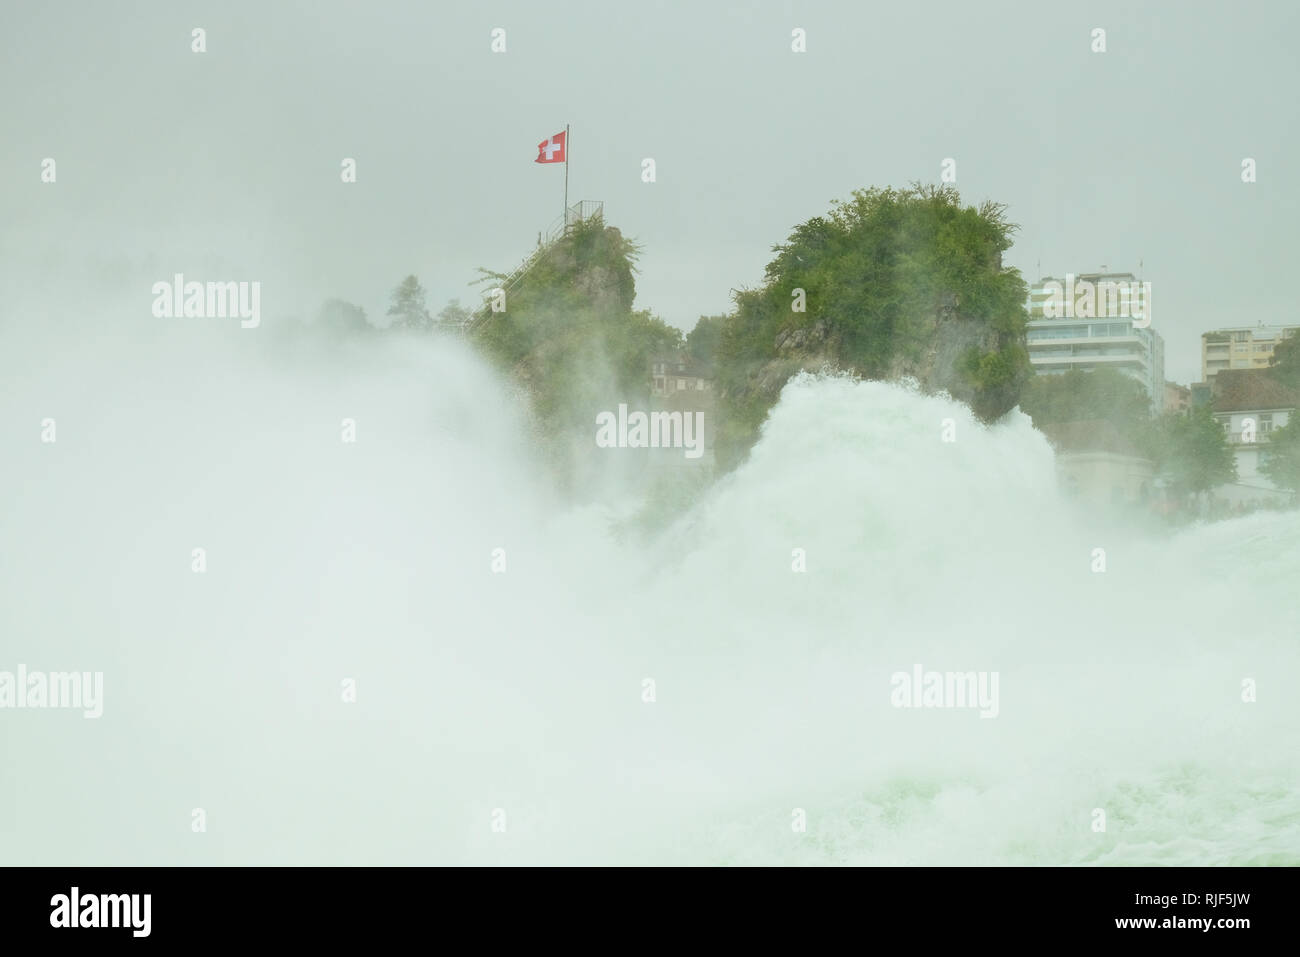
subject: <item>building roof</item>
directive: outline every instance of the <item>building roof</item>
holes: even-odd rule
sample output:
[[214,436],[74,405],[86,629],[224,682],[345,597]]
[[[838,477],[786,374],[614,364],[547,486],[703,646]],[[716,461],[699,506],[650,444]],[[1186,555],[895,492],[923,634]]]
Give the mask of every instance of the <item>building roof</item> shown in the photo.
[[[1071,273],[1076,280],[1086,280],[1091,282],[1098,280],[1135,280],[1139,278],[1131,272],[1090,271],[1092,272]],[[1058,282],[1064,284],[1067,276],[1042,276],[1032,288],[1040,288],[1049,282]]]
[[1212,408],[1214,412],[1221,413],[1278,409],[1293,409],[1300,405],[1300,394],[1277,380],[1268,369],[1220,370],[1212,379]]
[[1268,326],[1262,325],[1256,326],[1226,327],[1207,331],[1202,333],[1202,338],[1205,339],[1210,337],[1225,336],[1230,333],[1241,332],[1248,332],[1253,334],[1255,338],[1271,339],[1276,338],[1276,334],[1299,329],[1298,325],[1284,324],[1279,326]]

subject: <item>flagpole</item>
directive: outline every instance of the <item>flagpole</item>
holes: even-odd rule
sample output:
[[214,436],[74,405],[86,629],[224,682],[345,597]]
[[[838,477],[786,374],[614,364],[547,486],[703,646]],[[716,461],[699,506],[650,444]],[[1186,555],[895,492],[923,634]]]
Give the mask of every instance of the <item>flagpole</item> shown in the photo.
[[568,182],[569,160],[570,145],[569,126],[570,125],[566,124],[565,140],[565,184],[564,207],[564,214],[562,218],[562,232],[567,231],[567,219],[568,205],[567,201],[568,193]]

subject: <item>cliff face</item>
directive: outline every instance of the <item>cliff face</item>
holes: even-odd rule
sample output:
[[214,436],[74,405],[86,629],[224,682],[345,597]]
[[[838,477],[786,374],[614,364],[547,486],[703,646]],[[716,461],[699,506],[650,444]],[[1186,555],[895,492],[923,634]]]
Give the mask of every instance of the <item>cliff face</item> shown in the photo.
[[[955,398],[973,406],[977,400],[977,391],[962,363],[973,349],[978,354],[996,352],[999,347],[999,334],[989,324],[963,318],[957,313],[955,295],[930,316],[917,324],[916,335],[922,346],[910,354],[900,352],[894,355],[881,378],[891,381],[913,379],[926,392],[946,391]],[[807,326],[781,331],[774,337],[773,348],[776,357],[759,371],[754,385],[762,391],[779,390],[787,377],[785,369],[816,371],[823,368],[863,375],[867,373],[842,360],[842,343],[824,319]]]
[[625,315],[630,313],[635,296],[633,269],[629,256],[635,249],[615,226],[607,226],[588,242],[563,245],[556,249],[555,266],[560,273],[569,276],[575,295],[589,308],[607,315]]
[[[635,245],[624,238],[617,228],[606,226],[599,217],[571,226],[566,234],[540,252],[535,263],[508,291],[503,312],[486,314],[475,341],[531,388],[543,377],[547,361],[558,349],[566,353],[628,320],[635,295],[634,269]],[[484,271],[488,280],[504,281],[505,274]]]
[[960,316],[954,295],[946,303],[913,325],[910,337],[912,348],[896,351],[883,372],[864,369],[845,359],[843,337],[834,331],[830,322],[823,319],[806,326],[779,331],[772,340],[772,358],[753,367],[744,384],[725,393],[724,398],[774,402],[788,379],[802,370],[844,372],[869,378],[891,381],[914,380],[925,393],[945,392],[968,405],[986,420],[996,418],[1012,408],[1028,371],[1014,378],[1014,389],[981,388],[973,371],[976,358],[999,356],[1006,348],[1005,337],[990,323]]
[[[917,332],[922,344],[917,354],[909,356],[900,353],[892,360],[885,378],[896,381],[905,377],[915,379],[923,390],[930,393],[946,391],[954,398],[969,405],[978,413],[986,411],[987,397],[981,395],[970,373],[969,357],[973,354],[982,356],[997,353],[1001,346],[999,333],[991,324],[961,316],[957,309],[956,296],[950,296],[934,313],[920,319]],[[991,418],[1004,413],[1007,409],[988,409]]]

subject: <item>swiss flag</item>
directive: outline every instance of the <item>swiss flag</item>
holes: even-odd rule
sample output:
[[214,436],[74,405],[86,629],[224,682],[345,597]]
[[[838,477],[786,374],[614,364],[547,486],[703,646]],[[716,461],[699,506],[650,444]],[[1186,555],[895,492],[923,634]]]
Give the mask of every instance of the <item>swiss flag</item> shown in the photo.
[[538,145],[539,153],[535,163],[560,163],[566,161],[566,132],[560,132],[550,137]]

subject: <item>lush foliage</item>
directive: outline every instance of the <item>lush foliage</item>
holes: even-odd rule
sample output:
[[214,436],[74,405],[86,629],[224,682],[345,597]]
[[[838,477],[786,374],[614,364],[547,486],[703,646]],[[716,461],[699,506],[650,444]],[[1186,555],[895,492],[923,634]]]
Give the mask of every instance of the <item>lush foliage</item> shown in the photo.
[[[835,202],[827,215],[814,217],[797,227],[766,268],[764,286],[736,294],[736,312],[726,321],[719,344],[720,380],[728,414],[721,438],[742,445],[751,440],[775,398],[772,371],[776,363],[776,388],[800,364],[793,356],[785,369],[777,341],[801,330],[819,353],[838,366],[870,378],[880,378],[921,359],[935,344],[936,317],[949,317],[974,325],[992,348],[968,347],[956,369],[972,393],[972,408],[988,420],[1013,408],[1030,371],[1024,338],[1026,288],[1017,270],[1002,267],[1001,258],[1015,232],[999,204],[963,208],[953,188],[915,185],[907,189],[869,189],[855,192],[848,202]],[[806,310],[797,312],[798,290],[804,291]]]
[[1294,334],[1277,345],[1274,352],[1269,369],[1270,376],[1292,389],[1300,390],[1300,333]]
[[1153,422],[1145,446],[1148,457],[1152,459],[1176,496],[1204,492],[1237,478],[1235,458],[1222,426],[1214,417],[1209,406],[1200,406],[1184,412],[1165,415]]
[[[650,365],[656,356],[682,348],[682,332],[643,310],[633,311],[636,245],[597,217],[571,226],[565,235],[541,252],[537,261],[506,294],[505,311],[493,312],[486,307],[480,312],[473,339],[480,348],[528,390],[542,433],[589,436],[596,412],[647,396]],[[509,276],[484,270],[484,280],[500,286]]]
[[727,316],[701,316],[692,330],[686,335],[685,346],[687,356],[698,364],[707,366],[713,363],[718,352],[727,319]]
[[1286,426],[1272,431],[1259,470],[1279,487],[1300,492],[1300,412],[1293,412]]
[[1115,370],[1103,369],[1089,372],[1073,369],[1060,374],[1035,376],[1027,383],[1020,398],[1020,409],[1031,417],[1036,427],[1040,429],[1064,423],[1086,421],[1104,421],[1114,426],[1117,432],[1136,446],[1143,442],[1150,413],[1150,403],[1145,390],[1139,382]]

